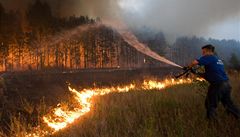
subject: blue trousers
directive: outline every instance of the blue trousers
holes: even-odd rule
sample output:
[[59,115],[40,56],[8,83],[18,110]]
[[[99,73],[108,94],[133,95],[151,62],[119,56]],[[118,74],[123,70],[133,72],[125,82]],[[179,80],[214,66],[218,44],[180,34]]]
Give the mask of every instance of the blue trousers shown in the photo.
[[205,105],[207,112],[207,118],[210,119],[215,119],[216,117],[216,109],[218,105],[219,102],[221,102],[228,113],[232,114],[235,118],[239,119],[240,117],[240,112],[236,105],[233,102],[231,98],[231,88],[230,84],[226,81],[222,82],[216,83],[211,83],[208,89],[208,91],[207,96],[205,101]]

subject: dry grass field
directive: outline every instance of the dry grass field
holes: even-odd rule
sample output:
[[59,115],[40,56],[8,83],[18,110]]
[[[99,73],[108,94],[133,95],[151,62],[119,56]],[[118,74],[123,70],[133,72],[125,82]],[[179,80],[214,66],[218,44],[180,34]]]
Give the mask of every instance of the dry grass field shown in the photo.
[[[52,135],[54,137],[232,137],[239,136],[240,132],[240,122],[230,115],[225,112],[223,107],[220,103],[217,110],[218,114],[218,122],[209,122],[205,117],[204,101],[206,96],[207,84],[202,82],[194,82],[196,83],[173,86],[160,90],[136,90],[125,93],[112,93],[102,96],[95,96],[92,101],[93,104],[90,112],[83,116],[68,127]],[[1,113],[0,117],[2,130],[0,136],[23,136],[22,131],[32,130],[31,126],[44,125],[41,121],[41,117],[49,110],[54,107],[49,105],[44,99],[35,104],[22,98],[18,107],[20,111],[16,111],[16,106],[13,102],[9,103],[8,100],[2,101]],[[240,73],[236,73],[231,75],[232,94],[234,102],[240,107]]]
[[[196,83],[188,85],[180,85],[172,87],[159,91],[154,90],[148,91],[134,91],[127,93],[116,93],[94,98],[94,105],[91,111],[72,125],[72,126],[54,135],[54,136],[59,137],[136,137],[212,137],[235,137],[240,135],[240,121],[229,115],[225,112],[223,107],[220,103],[217,110],[218,114],[218,122],[209,122],[205,117],[205,112],[204,103],[207,85],[202,83]],[[240,107],[240,75],[231,75],[232,93],[234,101]]]

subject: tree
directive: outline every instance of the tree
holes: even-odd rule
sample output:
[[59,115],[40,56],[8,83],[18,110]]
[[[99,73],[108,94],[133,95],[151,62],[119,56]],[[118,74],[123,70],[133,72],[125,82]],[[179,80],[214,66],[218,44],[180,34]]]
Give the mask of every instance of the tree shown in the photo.
[[53,18],[50,6],[46,3],[42,3],[40,0],[36,0],[36,1],[33,5],[32,4],[29,8],[26,14],[30,25],[35,29],[39,29],[43,31],[46,29],[51,27],[53,20]]
[[[3,15],[5,14],[5,10],[0,2],[0,19],[2,19]],[[3,20],[0,20],[1,21]]]
[[235,53],[232,53],[229,61],[230,67],[232,69],[236,69],[236,70],[240,69],[240,62]]
[[197,57],[201,55],[201,46],[205,45],[207,43],[205,39],[196,37],[197,36],[192,36],[194,37],[183,37],[177,38],[176,42],[174,43],[173,47],[175,54],[174,61],[181,65],[186,65],[190,62]]
[[164,56],[165,55],[165,51],[168,44],[167,44],[164,33],[162,32],[155,32],[155,31],[148,28],[147,27],[143,27],[142,29],[137,31],[136,34],[137,38],[142,42],[146,44],[146,45],[150,47],[149,48],[160,55]]

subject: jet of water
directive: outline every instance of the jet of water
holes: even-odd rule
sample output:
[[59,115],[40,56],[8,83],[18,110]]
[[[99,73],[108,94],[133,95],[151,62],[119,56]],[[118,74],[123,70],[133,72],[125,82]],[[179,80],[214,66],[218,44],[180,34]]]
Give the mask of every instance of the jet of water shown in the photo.
[[[40,46],[43,45],[48,44],[48,46],[52,46],[59,43],[64,40],[69,39],[77,35],[80,35],[91,28],[97,28],[101,26],[102,25],[109,26],[116,30],[129,45],[133,47],[140,52],[157,60],[165,63],[170,65],[182,68],[181,66],[163,57],[152,51],[149,47],[142,43],[138,41],[138,40],[135,35],[130,32],[124,24],[117,22],[103,21],[105,22],[100,23],[84,25],[78,27],[71,30],[66,31],[53,37],[52,37],[45,42],[36,44],[36,45]],[[49,42],[49,41],[51,41],[50,45]]]
[[179,65],[159,55],[150,49],[149,47],[142,43],[138,41],[138,40],[134,34],[129,31],[125,25],[119,22],[105,21],[104,20],[104,24],[113,28],[117,30],[117,31],[123,38],[126,42],[140,52],[153,58],[157,60],[165,63],[170,65],[182,68],[183,67]]

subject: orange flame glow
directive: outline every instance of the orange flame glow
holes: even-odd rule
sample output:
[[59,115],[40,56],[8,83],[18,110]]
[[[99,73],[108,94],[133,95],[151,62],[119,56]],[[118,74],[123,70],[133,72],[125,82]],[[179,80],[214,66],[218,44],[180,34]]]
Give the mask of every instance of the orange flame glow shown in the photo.
[[[131,90],[135,90],[142,89],[147,90],[156,89],[158,90],[163,89],[167,87],[180,84],[190,83],[193,81],[190,79],[181,79],[177,80],[173,79],[167,79],[161,82],[153,80],[146,80],[139,86],[134,85],[136,84],[132,84],[125,86],[120,87],[120,86],[116,87],[104,88],[100,88],[84,89],[80,91],[78,91],[74,89],[69,86],[69,91],[73,94],[78,106],[72,110],[59,104],[56,108],[53,109],[52,113],[49,114],[43,117],[43,121],[54,131],[51,131],[41,132],[41,134],[49,135],[54,133],[64,128],[65,128],[83,115],[89,112],[91,109],[92,102],[91,101],[94,96],[98,96],[105,95],[111,93],[129,92]],[[36,133],[32,133],[25,136],[33,137],[31,136],[38,136],[36,131]]]

